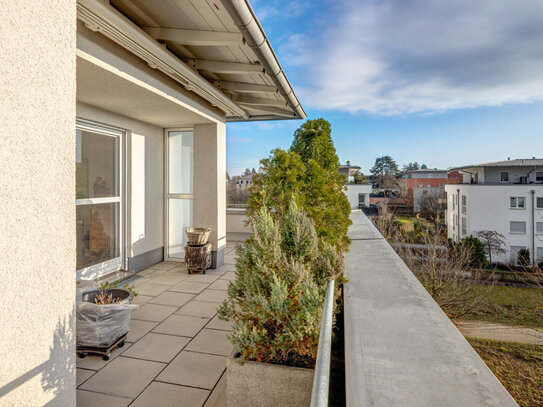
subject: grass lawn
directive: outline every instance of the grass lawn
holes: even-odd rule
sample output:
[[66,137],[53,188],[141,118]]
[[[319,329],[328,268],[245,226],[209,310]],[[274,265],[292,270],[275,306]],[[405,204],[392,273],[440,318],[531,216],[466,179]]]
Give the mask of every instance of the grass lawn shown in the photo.
[[539,407],[543,406],[543,346],[531,345],[471,338],[466,338],[492,371],[521,407]]
[[[543,289],[525,288],[498,286],[491,287],[490,295],[479,305],[477,310],[468,314],[463,316],[463,318],[482,320],[514,325],[520,325],[539,328],[543,328]],[[487,290],[489,287],[481,287],[481,290]]]

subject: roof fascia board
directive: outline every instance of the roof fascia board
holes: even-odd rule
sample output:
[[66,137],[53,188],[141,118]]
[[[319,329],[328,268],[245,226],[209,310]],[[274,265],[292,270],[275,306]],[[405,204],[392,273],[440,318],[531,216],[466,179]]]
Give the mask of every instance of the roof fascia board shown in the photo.
[[90,29],[101,33],[147,62],[153,68],[158,69],[183,85],[186,89],[195,93],[225,112],[227,116],[237,115],[245,119],[249,117],[248,113],[216,88],[196,73],[178,58],[165,49],[141,29],[108,4],[98,0],[78,0],[77,7],[77,17]]

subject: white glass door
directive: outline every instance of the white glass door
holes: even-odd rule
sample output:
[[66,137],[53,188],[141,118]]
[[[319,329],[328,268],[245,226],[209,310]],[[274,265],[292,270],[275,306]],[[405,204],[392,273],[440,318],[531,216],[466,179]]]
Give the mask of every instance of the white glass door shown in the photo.
[[123,251],[121,222],[122,216],[122,168],[121,164],[122,154],[122,132],[116,130],[78,121],[76,131],[76,213],[77,279],[93,279],[122,268]]
[[166,194],[165,211],[166,215],[165,230],[165,260],[184,260],[184,248],[187,242],[185,228],[192,226],[193,180],[193,131],[179,131],[167,130],[166,135],[166,179],[165,186]]

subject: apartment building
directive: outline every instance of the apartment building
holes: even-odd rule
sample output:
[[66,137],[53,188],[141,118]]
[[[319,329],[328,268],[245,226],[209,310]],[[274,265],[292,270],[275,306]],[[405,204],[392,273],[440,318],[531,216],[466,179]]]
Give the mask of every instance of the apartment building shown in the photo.
[[251,187],[253,183],[252,179],[255,174],[251,173],[251,174],[236,176],[232,177],[230,181],[230,185],[234,188],[241,189],[247,189]]
[[517,159],[466,166],[453,169],[463,173],[463,183],[455,185],[445,185],[448,204],[447,218],[448,224],[448,237],[456,241],[482,230],[492,230],[501,233],[506,239],[508,243],[505,254],[496,257],[496,261],[508,264],[517,262],[520,249],[529,249],[532,262],[537,262],[543,260],[543,159]]
[[459,182],[458,173],[451,172],[449,175],[447,170],[435,169],[421,169],[417,170],[411,170],[406,172],[399,181],[401,190],[406,197],[406,209],[417,213],[421,211],[425,200],[432,200],[438,205],[441,210],[445,210],[447,201],[444,187],[448,184],[455,184]]

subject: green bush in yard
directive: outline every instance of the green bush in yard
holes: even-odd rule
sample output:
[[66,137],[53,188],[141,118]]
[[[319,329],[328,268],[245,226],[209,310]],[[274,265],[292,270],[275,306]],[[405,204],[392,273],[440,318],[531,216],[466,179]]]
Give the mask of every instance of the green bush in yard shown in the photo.
[[323,119],[307,120],[295,133],[293,142],[289,151],[278,149],[272,151],[270,157],[262,160],[259,172],[253,178],[253,184],[248,202],[248,215],[254,214],[262,207],[274,209],[279,213],[285,211],[292,199],[313,219],[319,240],[325,241],[341,251],[347,250],[350,242],[347,234],[350,223],[350,205],[344,192],[346,178],[339,173],[339,160],[332,141],[330,123]]
[[522,249],[518,251],[518,264],[523,267],[527,267],[530,266],[531,261],[530,257],[530,250],[528,249]]
[[274,220],[269,210],[264,207],[257,209],[250,218],[252,236],[236,249],[236,279],[229,284],[226,299],[217,311],[220,319],[233,321],[233,331],[229,337],[237,352],[239,362],[254,361],[287,365],[312,367],[316,358],[322,310],[327,282],[340,274],[342,258],[333,246],[318,239],[313,220],[292,201],[283,214]]
[[469,246],[471,250],[470,263],[471,267],[480,268],[487,268],[489,265],[484,247],[481,241],[477,237],[471,236],[467,236],[461,240],[460,244],[463,245]]

